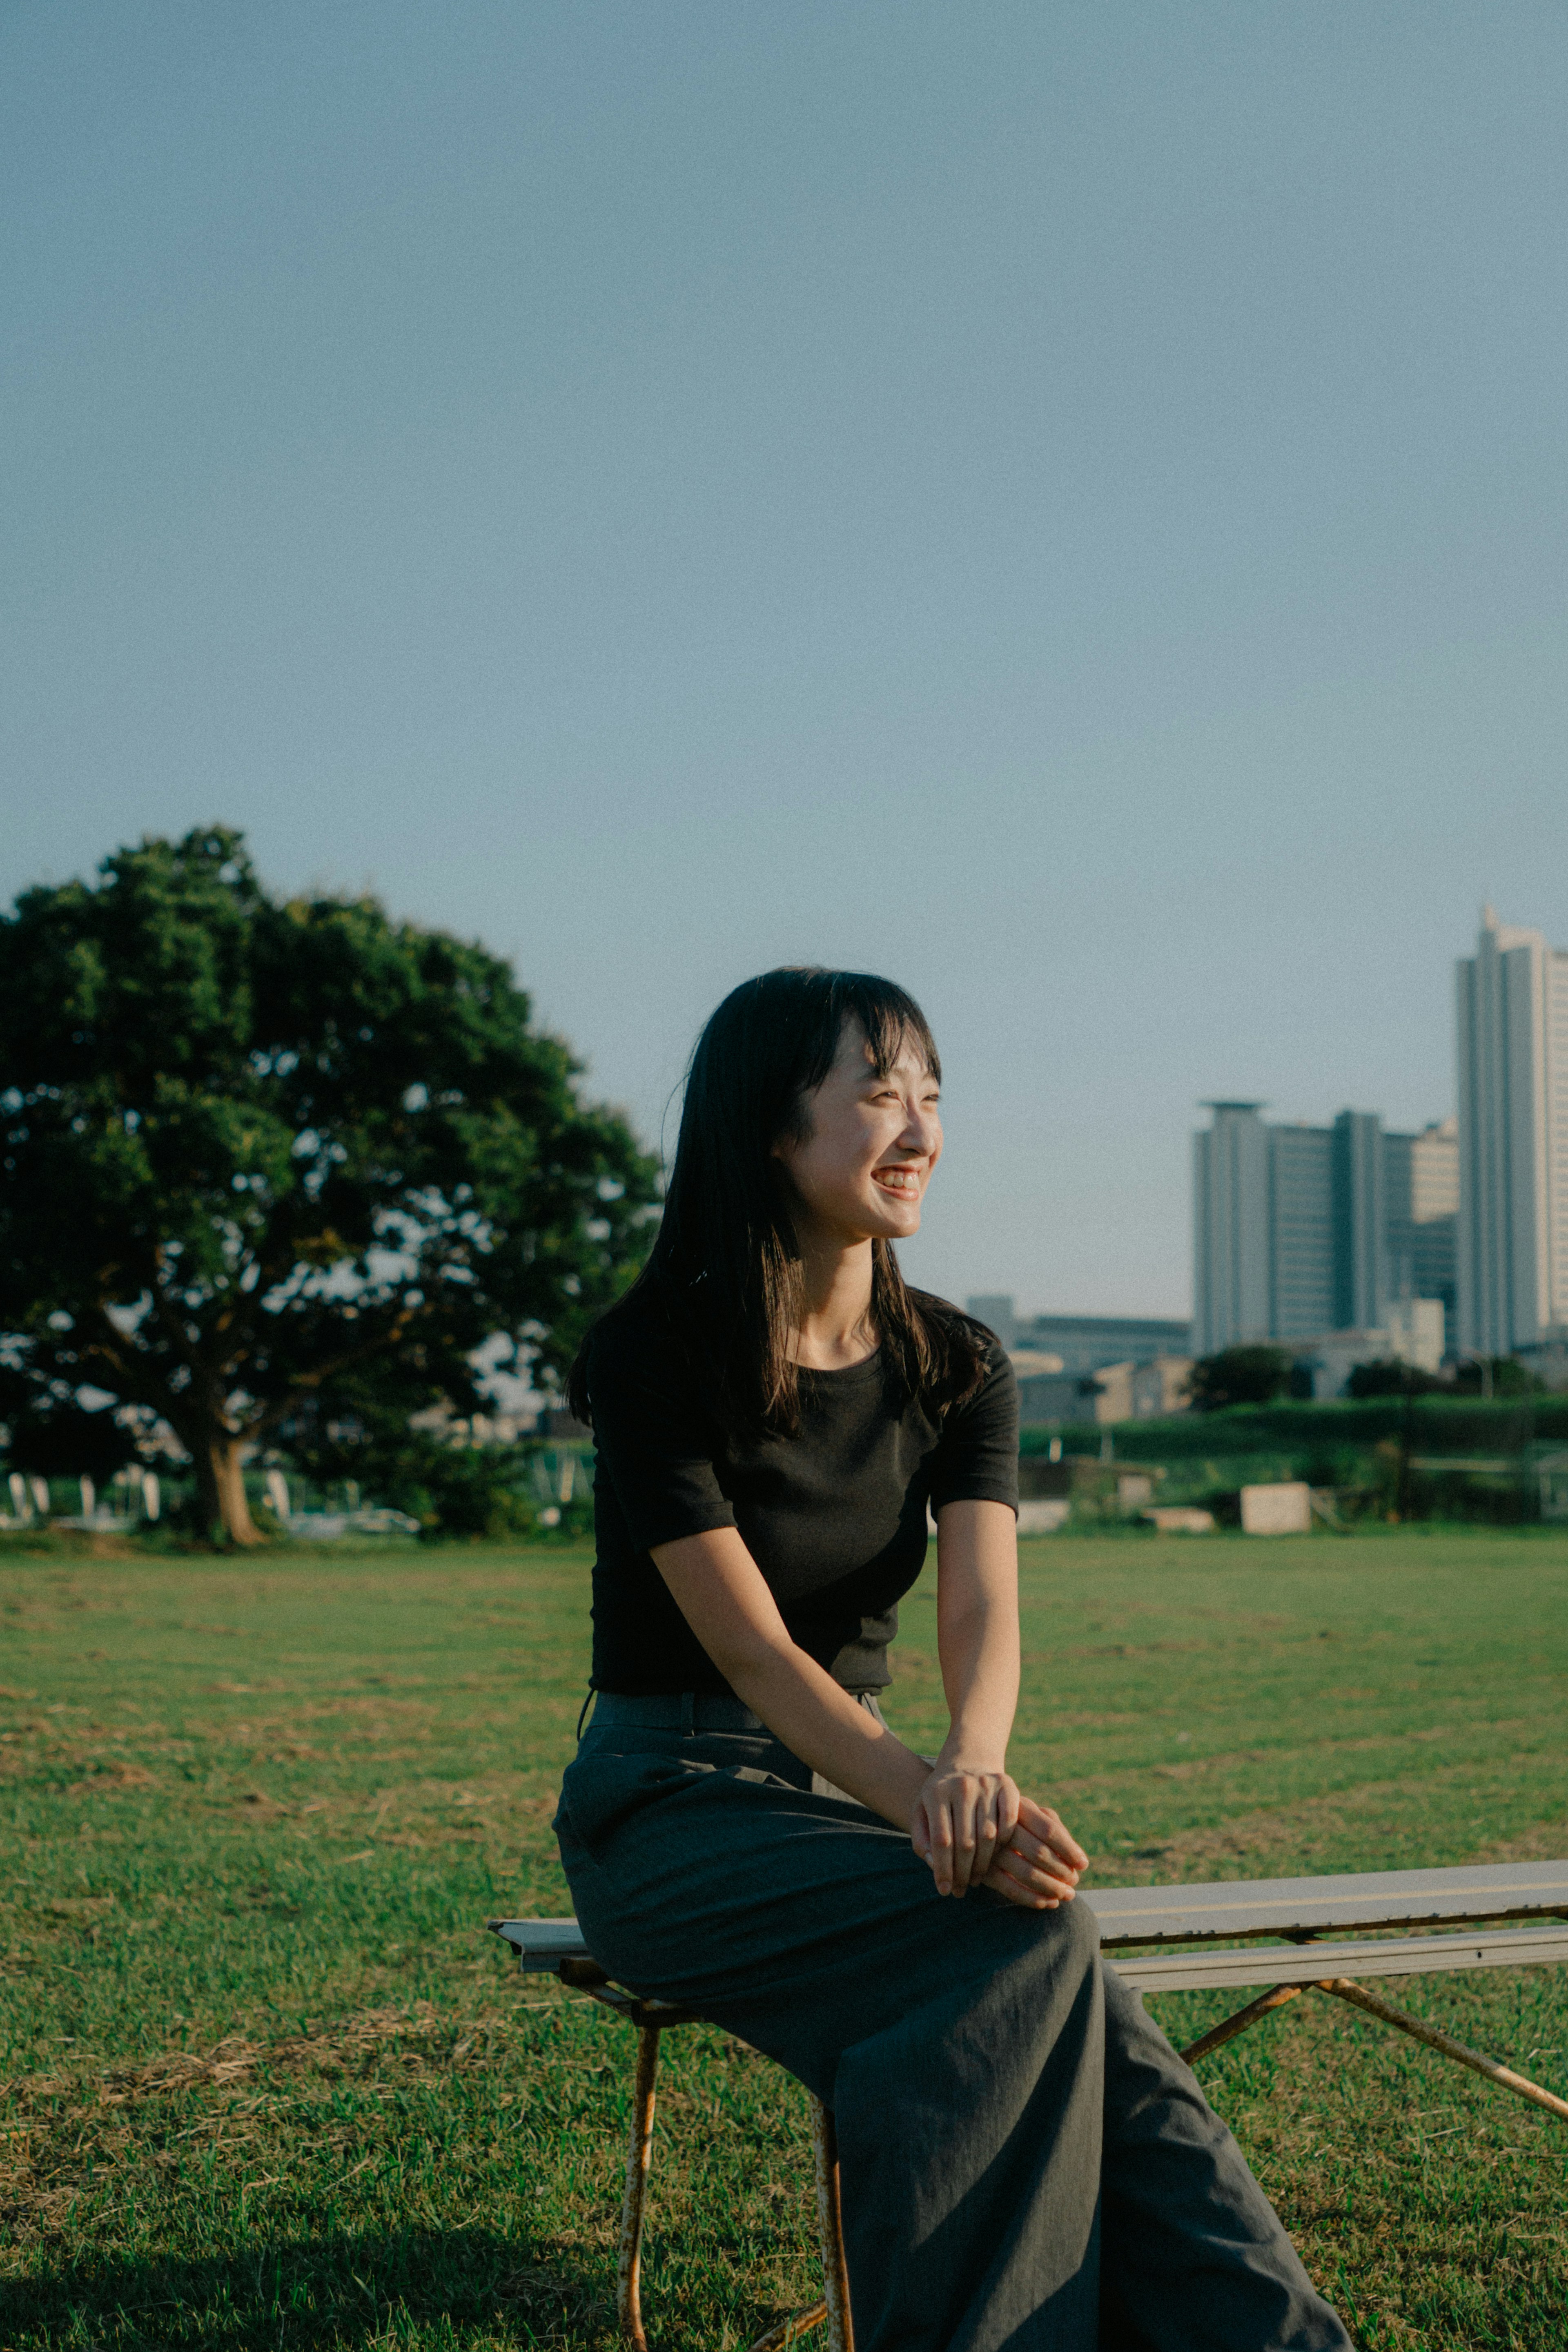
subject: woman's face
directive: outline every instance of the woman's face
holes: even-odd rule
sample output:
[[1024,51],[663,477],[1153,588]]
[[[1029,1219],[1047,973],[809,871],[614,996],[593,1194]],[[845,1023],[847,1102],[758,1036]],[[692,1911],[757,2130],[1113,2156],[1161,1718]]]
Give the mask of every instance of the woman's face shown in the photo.
[[907,1033],[893,1067],[884,1075],[877,1073],[864,1033],[855,1021],[845,1023],[833,1066],[803,1105],[809,1129],[804,1141],[785,1137],[773,1148],[791,1181],[798,1201],[823,1237],[847,1242],[907,1238],[919,1230],[924,1192],[942,1152],[943,1138],[938,1108],[939,1087],[915,1040]]

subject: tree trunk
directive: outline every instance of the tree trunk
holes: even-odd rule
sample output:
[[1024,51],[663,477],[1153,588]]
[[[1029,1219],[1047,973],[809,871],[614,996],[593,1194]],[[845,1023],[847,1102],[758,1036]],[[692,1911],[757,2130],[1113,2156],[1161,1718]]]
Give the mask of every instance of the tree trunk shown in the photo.
[[196,1454],[196,1467],[206,1523],[219,1521],[229,1542],[246,1548],[265,1541],[251,1517],[243,1483],[242,1456],[246,1441],[225,1431],[215,1431],[210,1435],[204,1452]]

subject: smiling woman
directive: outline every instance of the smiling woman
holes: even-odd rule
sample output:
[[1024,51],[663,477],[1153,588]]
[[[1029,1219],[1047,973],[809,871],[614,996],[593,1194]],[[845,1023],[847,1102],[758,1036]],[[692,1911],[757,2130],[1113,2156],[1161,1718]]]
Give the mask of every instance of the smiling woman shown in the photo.
[[[556,1830],[591,1953],[616,1980],[706,2016],[782,2063],[833,2110],[841,2154],[845,2246],[858,2352],[1347,2352],[1344,2330],[1313,2289],[1239,2153],[1165,2039],[1100,1958],[1092,1915],[1073,1899],[1087,1857],[1051,1808],[1020,1791],[1006,1767],[1019,1685],[1016,1381],[994,1334],[901,1279],[893,1244],[914,1232],[942,1149],[938,1057],[924,1015],[904,991],[866,975],[789,969],[751,981],[718,1007],[695,1051],[663,1227],[644,1274],[591,1334],[574,1370],[573,1402],[597,1440],[592,1723],[564,1778]],[[928,1513],[937,1525],[937,1643],[950,1728],[935,1762],[900,1741],[880,1711],[899,1603],[925,1565]]]

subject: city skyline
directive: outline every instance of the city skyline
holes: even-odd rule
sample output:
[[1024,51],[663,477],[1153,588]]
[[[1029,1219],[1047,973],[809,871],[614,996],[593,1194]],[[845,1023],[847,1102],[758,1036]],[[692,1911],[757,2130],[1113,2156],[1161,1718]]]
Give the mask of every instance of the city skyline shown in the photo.
[[1333,1333],[1383,1339],[1396,1323],[1414,1346],[1416,1306],[1426,1303],[1450,1358],[1549,1354],[1555,1365],[1568,1343],[1568,950],[1552,948],[1542,931],[1502,922],[1490,903],[1483,905],[1475,953],[1455,960],[1452,1028],[1458,1112],[1409,1135],[1385,1129],[1378,1113],[1343,1109],[1329,1127],[1263,1119],[1260,1098],[1212,1097],[1210,1126],[1193,1134],[1194,1347],[1201,1355],[1250,1341],[1307,1342]]
[[[1502,922],[1491,903],[1483,905],[1475,954],[1455,960],[1452,1033],[1458,1109],[1408,1133],[1385,1127],[1379,1112],[1343,1108],[1328,1125],[1264,1118],[1262,1097],[1209,1097],[1210,1125],[1192,1133],[1193,1294],[1189,1345],[1197,1357],[1260,1342],[1294,1348],[1312,1362],[1318,1393],[1337,1394],[1352,1364],[1395,1353],[1434,1371],[1439,1362],[1521,1355],[1559,1378],[1568,1353],[1568,950],[1552,948],[1541,931]],[[1124,1339],[1174,1346],[1176,1331],[1101,1319],[1058,1314],[1020,1313],[1013,1294],[971,1294],[967,1304],[997,1329],[1055,1412],[1080,1370],[1074,1342],[1107,1361]]]

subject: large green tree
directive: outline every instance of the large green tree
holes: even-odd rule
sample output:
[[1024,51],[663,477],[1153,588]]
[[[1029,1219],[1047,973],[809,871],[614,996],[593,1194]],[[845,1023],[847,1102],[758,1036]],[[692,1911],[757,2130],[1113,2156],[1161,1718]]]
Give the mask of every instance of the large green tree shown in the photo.
[[106,859],[95,882],[29,889],[0,925],[0,1415],[37,1442],[50,1423],[109,1398],[122,1420],[168,1423],[192,1458],[206,1517],[240,1544],[256,1539],[241,1478],[241,1460],[305,1403],[367,1392],[411,1411],[444,1399],[461,1413],[483,1409],[473,1357],[487,1342],[486,1366],[560,1373],[588,1320],[625,1286],[644,1250],[657,1174],[622,1116],[583,1100],[568,1046],[538,1029],[507,963],[480,946],[391,919],[373,898],[275,898],[260,887],[239,834],[213,825],[175,843],[152,838]]

